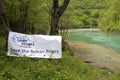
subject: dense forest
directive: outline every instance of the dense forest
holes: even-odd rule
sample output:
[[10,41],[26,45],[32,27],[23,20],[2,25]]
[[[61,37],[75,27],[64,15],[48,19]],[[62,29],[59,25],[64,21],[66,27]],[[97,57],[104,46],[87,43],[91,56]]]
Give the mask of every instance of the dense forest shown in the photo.
[[108,9],[102,11],[101,14],[100,18],[99,19],[99,27],[104,30],[108,32],[113,32],[117,33],[120,32],[120,10],[119,6],[120,0],[113,0],[113,2],[112,0]]
[[[100,28],[106,31],[112,32],[115,31],[119,32],[120,28],[119,26],[120,24],[120,10],[119,5],[120,1],[118,0],[71,0],[69,4],[67,9],[60,19],[58,29],[75,28]],[[11,30],[13,31],[25,33],[32,34],[36,33],[40,34],[48,34],[50,30],[51,22],[51,15],[53,11],[52,6],[53,2],[52,1],[44,0],[34,0],[36,1],[30,0],[5,0],[5,6],[7,17],[9,21],[10,27],[11,25]],[[3,34],[4,34],[4,29],[1,18],[0,19],[0,33]],[[60,1],[59,2],[59,6],[62,4],[63,0],[62,0]]]

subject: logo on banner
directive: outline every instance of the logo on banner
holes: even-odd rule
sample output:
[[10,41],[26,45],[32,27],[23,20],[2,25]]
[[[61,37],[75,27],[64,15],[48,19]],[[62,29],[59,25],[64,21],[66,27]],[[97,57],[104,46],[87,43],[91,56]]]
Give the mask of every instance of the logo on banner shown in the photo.
[[20,47],[30,48],[34,47],[35,43],[34,45],[35,41],[36,40],[31,40],[29,37],[24,35],[24,36],[18,34],[14,34],[12,37],[12,41],[17,45]]

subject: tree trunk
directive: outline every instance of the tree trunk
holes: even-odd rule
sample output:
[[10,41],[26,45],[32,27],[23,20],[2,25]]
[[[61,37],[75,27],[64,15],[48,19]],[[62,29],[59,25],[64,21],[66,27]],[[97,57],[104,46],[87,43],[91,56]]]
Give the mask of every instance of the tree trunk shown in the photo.
[[4,4],[4,0],[0,0],[0,15],[4,26],[6,31],[5,30],[6,36],[6,48],[7,50],[8,42],[8,36],[10,29],[11,31],[10,27],[9,22],[7,18]]
[[71,0],[64,0],[61,6],[58,5],[59,0],[58,2],[58,0],[53,0],[53,9],[52,7],[53,11],[53,12],[51,16],[52,16],[51,19],[51,26],[50,35],[54,35],[58,34],[58,26],[60,18],[63,13],[66,9],[70,1]]

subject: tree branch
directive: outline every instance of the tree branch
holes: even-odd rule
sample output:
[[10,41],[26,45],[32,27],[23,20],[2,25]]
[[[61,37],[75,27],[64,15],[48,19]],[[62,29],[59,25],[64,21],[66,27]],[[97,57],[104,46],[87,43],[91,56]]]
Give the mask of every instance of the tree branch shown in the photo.
[[64,0],[64,1],[61,6],[60,5],[59,11],[60,17],[66,9],[70,1],[71,0]]

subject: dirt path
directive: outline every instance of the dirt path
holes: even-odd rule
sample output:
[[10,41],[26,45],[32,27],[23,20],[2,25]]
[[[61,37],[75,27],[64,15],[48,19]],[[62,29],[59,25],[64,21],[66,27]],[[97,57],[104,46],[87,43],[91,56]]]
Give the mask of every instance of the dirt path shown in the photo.
[[113,49],[104,47],[99,45],[86,43],[85,42],[75,41],[68,41],[68,43],[71,47],[73,50],[75,58],[76,57],[77,57],[81,58],[84,62],[89,64],[92,65],[99,67],[106,70],[117,71],[119,68],[120,70],[120,54],[119,54],[114,50]]

